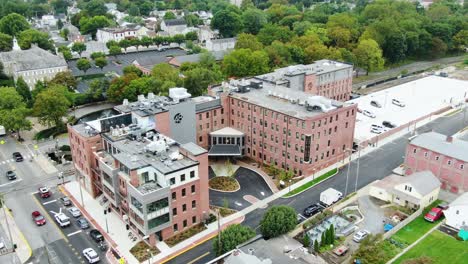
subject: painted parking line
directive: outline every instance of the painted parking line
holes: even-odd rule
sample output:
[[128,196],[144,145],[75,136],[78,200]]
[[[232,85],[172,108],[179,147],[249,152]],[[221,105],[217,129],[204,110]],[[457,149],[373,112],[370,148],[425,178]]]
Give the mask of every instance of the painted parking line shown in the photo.
[[6,186],[9,185],[22,181],[22,179],[20,178],[18,179],[17,179],[13,181],[8,182],[0,185],[0,187]]
[[[52,224],[53,222],[53,226],[55,226],[59,232],[59,233],[67,243],[68,241],[68,239],[64,234],[62,230],[55,222],[48,213],[45,213],[44,215]],[[43,211],[47,212],[47,211],[44,207],[34,195],[33,196],[33,200],[37,203],[39,207],[41,207]]]
[[78,230],[78,231],[73,232],[67,235],[68,237],[78,234],[82,232],[82,230]]
[[189,262],[188,263],[188,264],[192,264],[198,261],[204,257],[210,254],[209,250],[208,252],[205,253],[196,258]]
[[56,199],[46,202],[44,202],[43,205],[45,205],[58,201]]

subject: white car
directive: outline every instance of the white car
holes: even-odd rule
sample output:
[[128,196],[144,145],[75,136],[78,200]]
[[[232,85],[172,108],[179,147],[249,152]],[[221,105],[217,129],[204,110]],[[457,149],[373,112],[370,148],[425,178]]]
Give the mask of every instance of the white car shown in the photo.
[[392,104],[402,107],[405,107],[405,104],[401,101],[396,99],[392,99]]
[[353,240],[358,243],[359,243],[369,235],[369,231],[365,230],[361,230],[357,232],[356,232],[354,236],[353,235]]
[[83,250],[83,256],[87,259],[88,263],[96,263],[100,261],[99,255],[98,255],[94,249],[90,248],[87,248]]
[[363,110],[362,113],[364,115],[371,118],[376,118],[376,115],[373,113],[367,110]]
[[56,221],[60,226],[61,227],[65,227],[70,225],[70,218],[63,213],[59,213],[55,215],[55,219]]
[[381,130],[384,132],[385,132],[389,129],[388,128],[380,125],[372,124],[371,126],[371,130],[373,128]]
[[74,207],[71,207],[67,209],[70,214],[74,217],[77,218],[75,217],[80,217],[81,215],[81,213],[78,208]]
[[380,134],[386,131],[383,131],[385,130],[375,127],[371,127],[371,128],[370,132],[376,134]]

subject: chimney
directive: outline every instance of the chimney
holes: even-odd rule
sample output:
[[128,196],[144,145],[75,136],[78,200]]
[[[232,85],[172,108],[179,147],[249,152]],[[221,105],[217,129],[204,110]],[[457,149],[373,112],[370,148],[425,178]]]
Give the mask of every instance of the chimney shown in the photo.
[[451,143],[453,142],[453,137],[451,136],[447,136],[446,141],[446,142]]

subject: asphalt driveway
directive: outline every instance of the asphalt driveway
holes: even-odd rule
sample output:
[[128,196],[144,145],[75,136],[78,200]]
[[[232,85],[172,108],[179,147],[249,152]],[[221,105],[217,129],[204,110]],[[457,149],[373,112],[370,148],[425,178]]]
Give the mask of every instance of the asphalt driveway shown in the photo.
[[[210,205],[223,206],[223,202],[226,198],[228,202],[228,207],[236,210],[240,210],[245,208],[251,205],[251,203],[243,198],[248,195],[256,197],[256,199],[261,200],[273,194],[268,185],[260,175],[253,171],[243,167],[239,167],[235,173],[234,176],[240,184],[240,189],[236,192],[232,192],[226,193],[213,190],[209,189],[210,201]],[[209,175],[210,179],[216,176],[210,166],[209,171]]]

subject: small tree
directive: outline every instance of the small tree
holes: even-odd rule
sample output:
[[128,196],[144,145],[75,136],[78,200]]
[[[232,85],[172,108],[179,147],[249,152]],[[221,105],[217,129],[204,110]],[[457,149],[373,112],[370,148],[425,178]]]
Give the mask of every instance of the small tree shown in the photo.
[[334,244],[335,240],[335,229],[333,224],[331,224],[329,229],[330,231],[330,244]]
[[320,245],[318,241],[316,240],[318,239],[315,239],[313,249],[314,247],[314,251],[317,253],[319,253],[320,249]]
[[96,60],[97,58],[104,57],[106,56],[104,52],[93,52],[90,57],[92,58],[90,59]]
[[110,46],[109,50],[109,54],[113,56],[114,56],[115,59],[116,57],[116,55],[121,54],[121,47],[119,46]]
[[227,175],[228,177],[232,177],[234,175],[234,171],[233,166],[230,160],[231,159],[227,159],[225,163],[226,171],[227,171]]
[[91,68],[91,64],[89,60],[85,58],[81,58],[77,60],[76,65],[78,69],[83,71],[84,73]]
[[104,57],[100,57],[95,59],[95,65],[101,69],[101,72],[106,65],[107,67],[108,62],[106,58]]
[[76,42],[74,43],[73,44],[71,50],[78,53],[81,58],[82,51],[83,53],[87,48],[85,44],[80,42]]
[[119,46],[125,50],[126,53],[128,47],[132,46],[131,42],[129,41],[131,40],[125,39],[124,39],[119,42]]
[[288,206],[281,205],[279,206],[274,206],[269,209],[264,215],[260,223],[262,235],[267,238],[273,238],[288,232],[295,228],[297,221],[296,212],[293,208]]
[[321,236],[320,247],[322,247],[326,245],[326,231],[324,232],[322,232]]
[[310,238],[308,234],[305,234],[303,238],[303,243],[304,247],[308,248],[309,247],[311,242]]

